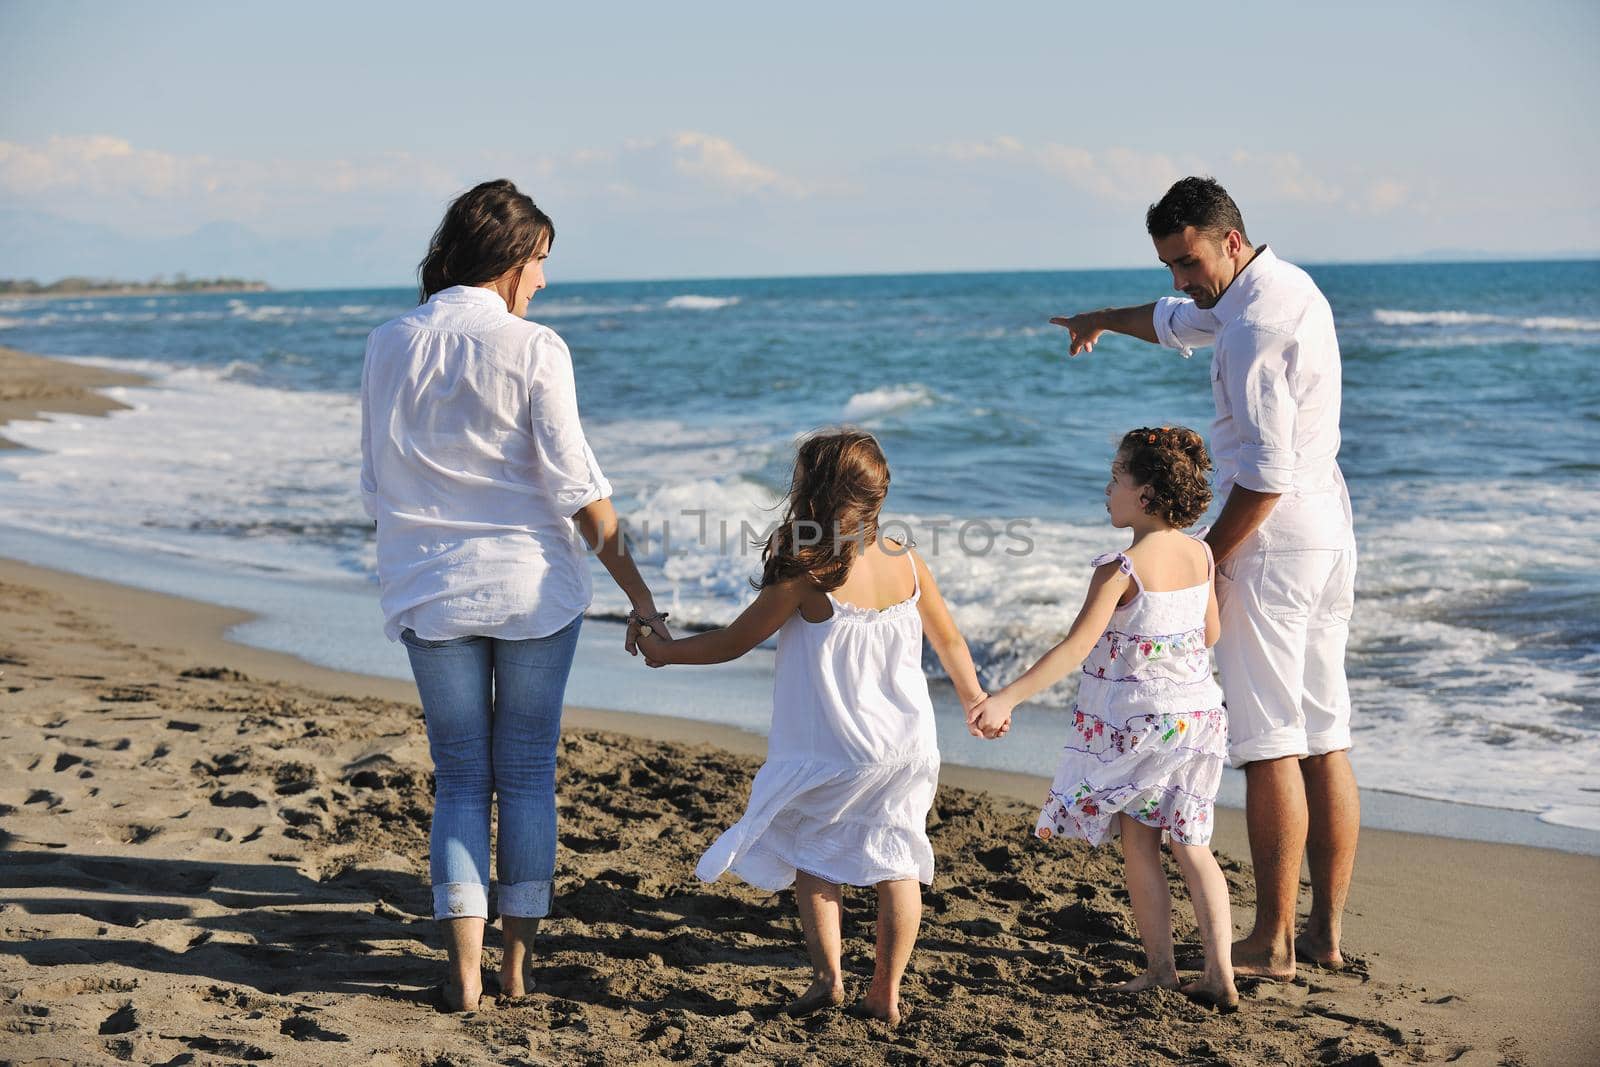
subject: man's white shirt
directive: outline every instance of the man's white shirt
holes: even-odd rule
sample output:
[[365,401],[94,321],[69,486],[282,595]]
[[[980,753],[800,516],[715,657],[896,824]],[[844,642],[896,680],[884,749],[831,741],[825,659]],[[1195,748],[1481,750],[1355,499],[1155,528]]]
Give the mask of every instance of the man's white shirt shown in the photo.
[[1352,542],[1350,504],[1337,456],[1340,445],[1341,363],[1331,307],[1309,276],[1262,246],[1211,310],[1199,308],[1191,299],[1163,298],[1155,304],[1154,328],[1161,343],[1189,357],[1194,347],[1214,345],[1211,374],[1216,415],[1209,444],[1216,467],[1218,497],[1224,499],[1234,485],[1281,497],[1259,531],[1262,549],[1343,548]]

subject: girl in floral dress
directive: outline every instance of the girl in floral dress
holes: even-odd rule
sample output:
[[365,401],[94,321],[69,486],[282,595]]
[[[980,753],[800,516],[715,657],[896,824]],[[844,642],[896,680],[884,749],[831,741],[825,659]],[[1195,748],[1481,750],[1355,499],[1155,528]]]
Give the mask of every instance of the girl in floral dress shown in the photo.
[[1071,730],[1034,833],[1043,840],[1066,835],[1099,845],[1115,832],[1121,837],[1130,897],[1147,960],[1145,972],[1118,988],[1131,991],[1153,987],[1180,988],[1173,950],[1170,896],[1159,850],[1165,833],[1191,895],[1205,951],[1204,973],[1181,990],[1198,1000],[1231,1010],[1237,1003],[1230,957],[1232,929],[1226,882],[1209,847],[1214,802],[1227,749],[1227,728],[1221,690],[1213,679],[1209,649],[1220,632],[1211,555],[1207,543],[1185,533],[1210,503],[1210,461],[1200,436],[1189,428],[1139,428],[1123,436],[1105,494],[1113,526],[1134,531],[1128,550],[1098,556],[1083,607],[1067,636],[1020,677],[971,710],[968,723],[974,733],[996,738],[1008,730],[1013,709],[1082,666]]

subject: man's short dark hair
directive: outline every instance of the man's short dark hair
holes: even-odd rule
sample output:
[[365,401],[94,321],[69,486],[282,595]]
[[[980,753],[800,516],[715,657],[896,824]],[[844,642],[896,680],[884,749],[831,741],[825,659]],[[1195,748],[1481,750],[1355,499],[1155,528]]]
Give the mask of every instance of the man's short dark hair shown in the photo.
[[1227,192],[1215,179],[1190,176],[1177,181],[1158,202],[1149,207],[1146,217],[1147,232],[1154,239],[1159,240],[1181,232],[1187,227],[1193,227],[1197,232],[1220,239],[1232,230],[1237,230],[1248,246],[1249,242],[1239,208]]

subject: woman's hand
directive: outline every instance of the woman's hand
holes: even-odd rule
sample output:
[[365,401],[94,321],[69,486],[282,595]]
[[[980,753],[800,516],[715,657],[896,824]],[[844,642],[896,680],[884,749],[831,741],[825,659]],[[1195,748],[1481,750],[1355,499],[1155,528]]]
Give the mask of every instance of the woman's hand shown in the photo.
[[975,705],[968,711],[968,728],[972,736],[998,740],[1010,731],[1012,714],[1017,702],[1003,691],[988,697]]

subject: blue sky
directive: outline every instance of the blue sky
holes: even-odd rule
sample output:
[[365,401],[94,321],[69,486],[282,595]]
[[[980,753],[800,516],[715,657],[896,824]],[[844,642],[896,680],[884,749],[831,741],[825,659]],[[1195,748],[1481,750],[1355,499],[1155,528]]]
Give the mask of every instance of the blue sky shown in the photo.
[[1453,249],[1525,256],[1600,250],[1600,62],[1600,5],[1580,0],[1523,3],[1157,4],[868,5],[640,4],[444,8],[419,4],[43,4],[0,1],[0,277],[231,272],[287,286],[405,284],[448,197],[484,177],[512,176],[556,218],[555,280],[899,271],[1080,268],[1150,263],[1141,211],[1175,176],[1214,173],[1240,200],[1252,236],[1301,261],[1394,259]]

